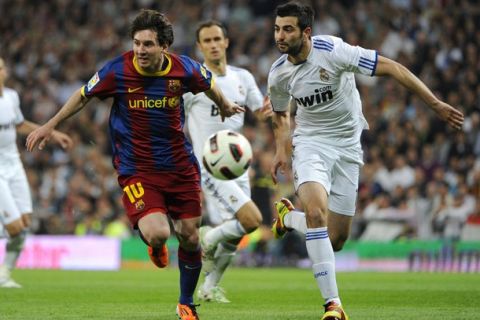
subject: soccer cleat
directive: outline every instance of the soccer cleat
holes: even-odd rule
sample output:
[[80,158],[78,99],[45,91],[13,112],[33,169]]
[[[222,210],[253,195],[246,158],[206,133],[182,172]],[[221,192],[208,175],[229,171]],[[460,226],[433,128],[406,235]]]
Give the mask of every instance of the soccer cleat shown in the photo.
[[275,238],[278,239],[282,238],[286,233],[293,230],[284,226],[284,218],[286,214],[295,209],[293,205],[288,199],[284,198],[283,197],[280,201],[276,202],[275,203],[275,207],[279,216],[274,221],[271,229]]
[[186,305],[178,303],[176,310],[176,316],[177,314],[179,320],[199,320],[199,317],[196,311],[196,307],[199,305]]
[[3,288],[22,288],[22,286],[13,280],[10,276],[10,272],[6,266],[4,265],[0,265],[0,287]]
[[218,286],[213,287],[210,289],[205,289],[203,284],[198,290],[197,293],[197,298],[202,301],[210,302],[227,303],[231,303],[229,302],[231,301],[226,298],[225,293],[226,293],[224,289]]
[[10,278],[3,282],[0,282],[0,287],[3,288],[21,288],[23,287],[12,279]]
[[169,260],[168,255],[168,250],[166,245],[165,244],[160,248],[154,248],[150,246],[148,246],[148,254],[150,258],[150,259],[157,267],[161,268],[165,268],[168,264]]
[[324,305],[325,309],[325,312],[321,320],[348,320],[349,318],[345,312],[340,304],[336,303],[332,301]]
[[202,226],[199,230],[200,242],[202,249],[202,268],[204,272],[204,273],[209,274],[208,273],[212,272],[215,267],[215,261],[214,257],[217,247],[217,245],[209,245],[206,241],[205,237],[206,233],[212,229],[210,226]]

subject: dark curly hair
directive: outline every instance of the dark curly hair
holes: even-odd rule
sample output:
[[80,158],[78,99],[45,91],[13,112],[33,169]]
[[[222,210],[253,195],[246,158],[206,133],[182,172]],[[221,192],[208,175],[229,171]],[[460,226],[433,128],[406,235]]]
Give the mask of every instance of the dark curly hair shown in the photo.
[[151,30],[156,32],[158,41],[160,45],[165,45],[170,46],[174,41],[173,28],[171,23],[165,15],[159,12],[154,10],[144,9],[138,14],[131,24],[130,29],[130,35],[133,40],[133,38],[135,33],[142,30]]

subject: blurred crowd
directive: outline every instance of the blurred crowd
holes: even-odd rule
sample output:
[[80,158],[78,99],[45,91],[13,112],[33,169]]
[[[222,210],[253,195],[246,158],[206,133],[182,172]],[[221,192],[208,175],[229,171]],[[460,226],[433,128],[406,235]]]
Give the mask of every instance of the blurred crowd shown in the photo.
[[[363,134],[365,164],[361,177],[357,209],[351,238],[363,240],[394,240],[402,237],[424,239],[474,239],[480,235],[480,61],[480,3],[472,0],[392,0],[388,1],[354,0],[332,1],[310,1],[316,12],[314,34],[329,34],[341,37],[348,43],[378,50],[380,54],[399,61],[422,79],[442,99],[464,112],[466,118],[463,130],[456,132],[437,119],[425,104],[391,79],[358,77],[357,85],[363,100],[364,113],[371,128]],[[10,78],[7,85],[18,90],[24,115],[28,119],[42,124],[53,115],[73,92],[86,82],[105,61],[132,48],[128,33],[129,23],[141,8],[153,8],[165,12],[174,25],[175,41],[171,51],[201,59],[195,47],[195,30],[197,21],[213,18],[225,22],[228,27],[230,42],[228,64],[248,68],[254,75],[262,91],[266,95],[268,70],[279,55],[273,43],[273,10],[280,1],[266,0],[124,0],[120,1],[54,0],[45,1],[13,0],[0,0],[0,53],[10,70]],[[19,138],[19,145],[31,185],[36,221],[33,232],[41,234],[104,234],[127,238],[131,232],[120,204],[121,191],[111,164],[108,130],[109,101],[96,100],[60,127],[76,141],[74,148],[66,152],[50,144],[47,151],[27,153],[24,147],[24,137]],[[279,186],[274,186],[269,175],[274,145],[270,122],[257,122],[248,114],[244,133],[252,143],[255,161],[251,173],[253,198],[264,214],[264,224],[269,225],[274,215],[272,202],[282,196],[289,196],[295,201],[291,175],[282,176]]]

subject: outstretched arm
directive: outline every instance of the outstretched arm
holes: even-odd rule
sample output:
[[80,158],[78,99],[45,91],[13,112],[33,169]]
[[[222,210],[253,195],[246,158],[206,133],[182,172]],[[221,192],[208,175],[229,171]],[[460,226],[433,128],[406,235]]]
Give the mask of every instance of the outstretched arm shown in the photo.
[[454,128],[460,130],[464,120],[463,114],[450,105],[438,99],[425,84],[405,67],[399,63],[385,57],[379,55],[375,75],[378,76],[383,76],[387,75],[392,77],[404,86],[419,96],[431,109],[435,111],[440,118],[445,121]]
[[225,117],[229,117],[237,113],[245,112],[245,109],[237,104],[233,103],[226,99],[221,90],[214,86],[205,92],[208,98],[209,98],[219,107],[221,118],[223,123]]
[[274,113],[272,107],[269,96],[268,95],[264,97],[263,102],[262,108],[256,110],[254,113],[255,116],[258,121],[266,121],[267,119],[272,117]]
[[32,151],[38,143],[38,147],[41,151],[54,133],[55,127],[64,120],[68,118],[73,115],[79,111],[87,104],[90,99],[82,96],[81,89],[78,89],[68,100],[55,116],[51,118],[48,122],[31,132],[28,136],[26,142],[26,146],[28,151]]
[[275,138],[276,150],[272,165],[271,172],[272,179],[275,184],[277,183],[277,171],[280,169],[281,174],[284,174],[287,167],[288,157],[291,152],[290,127],[290,114],[288,110],[283,112],[274,112],[272,119],[273,125],[273,129]]
[[[62,148],[67,149],[71,147],[73,143],[72,139],[66,134],[56,130],[55,129],[52,133],[52,137]],[[16,127],[18,133],[22,134],[23,135],[27,135],[29,134],[40,127],[39,125],[33,122],[26,120]]]

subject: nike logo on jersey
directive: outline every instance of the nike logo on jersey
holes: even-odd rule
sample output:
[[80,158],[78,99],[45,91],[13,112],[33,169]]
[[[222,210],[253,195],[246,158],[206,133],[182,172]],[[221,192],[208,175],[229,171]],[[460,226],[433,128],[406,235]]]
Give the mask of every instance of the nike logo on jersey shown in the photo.
[[128,88],[128,93],[132,93],[137,91],[141,89],[142,89],[142,87],[139,87],[135,88]]
[[213,168],[215,165],[219,163],[219,162],[223,157],[223,155],[220,157],[215,161],[211,161],[210,164]]

